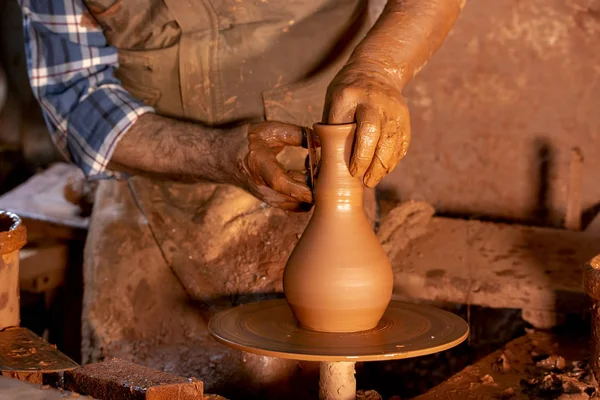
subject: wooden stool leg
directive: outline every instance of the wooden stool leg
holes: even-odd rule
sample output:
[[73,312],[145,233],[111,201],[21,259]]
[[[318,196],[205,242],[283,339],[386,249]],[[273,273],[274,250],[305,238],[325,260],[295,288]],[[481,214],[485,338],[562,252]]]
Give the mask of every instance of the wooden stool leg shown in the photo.
[[355,362],[320,362],[319,400],[356,400]]

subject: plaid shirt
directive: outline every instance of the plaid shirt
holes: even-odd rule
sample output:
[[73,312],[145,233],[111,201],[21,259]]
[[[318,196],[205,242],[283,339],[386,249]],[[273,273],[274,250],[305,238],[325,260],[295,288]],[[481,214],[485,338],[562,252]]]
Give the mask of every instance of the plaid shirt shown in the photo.
[[109,45],[101,29],[81,23],[83,14],[87,9],[82,0],[19,0],[23,13],[23,21],[28,72],[34,94],[40,104],[51,135],[58,148],[65,157],[78,165],[89,178],[113,177],[118,175],[106,169],[117,143],[141,114],[155,111],[133,97],[124,89],[113,74],[118,65],[117,50]]

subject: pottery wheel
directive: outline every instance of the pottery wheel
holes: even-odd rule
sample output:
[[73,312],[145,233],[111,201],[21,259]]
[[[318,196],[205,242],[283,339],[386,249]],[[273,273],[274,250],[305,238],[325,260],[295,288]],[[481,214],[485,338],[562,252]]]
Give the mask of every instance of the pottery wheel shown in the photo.
[[330,333],[301,329],[284,298],[242,305],[218,314],[209,322],[209,330],[218,341],[226,345],[246,352],[273,357],[312,361],[372,361],[408,358],[435,353],[458,345],[467,338],[469,331],[467,323],[459,317],[449,312],[425,305],[419,305],[396,301],[391,302],[377,327],[368,331],[349,333]]

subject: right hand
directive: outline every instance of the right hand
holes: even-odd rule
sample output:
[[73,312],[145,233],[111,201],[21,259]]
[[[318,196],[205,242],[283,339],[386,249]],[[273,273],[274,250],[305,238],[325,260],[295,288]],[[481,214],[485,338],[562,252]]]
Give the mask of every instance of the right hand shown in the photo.
[[245,144],[238,156],[238,169],[241,173],[243,188],[269,205],[291,211],[307,211],[313,202],[312,192],[308,186],[306,171],[287,171],[276,157],[286,146],[306,146],[305,134],[311,129],[278,122],[262,122],[249,126]]

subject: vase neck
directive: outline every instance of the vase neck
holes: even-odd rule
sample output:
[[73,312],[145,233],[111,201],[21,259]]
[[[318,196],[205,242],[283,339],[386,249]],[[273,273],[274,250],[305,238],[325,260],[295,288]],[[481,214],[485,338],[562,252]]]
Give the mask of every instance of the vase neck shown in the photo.
[[315,205],[319,208],[335,208],[341,211],[358,209],[362,211],[363,201],[363,187],[361,177],[354,177],[350,174],[349,167],[355,132],[355,124],[339,125],[324,125],[316,124],[315,129],[321,143],[321,158],[318,176],[315,189]]

